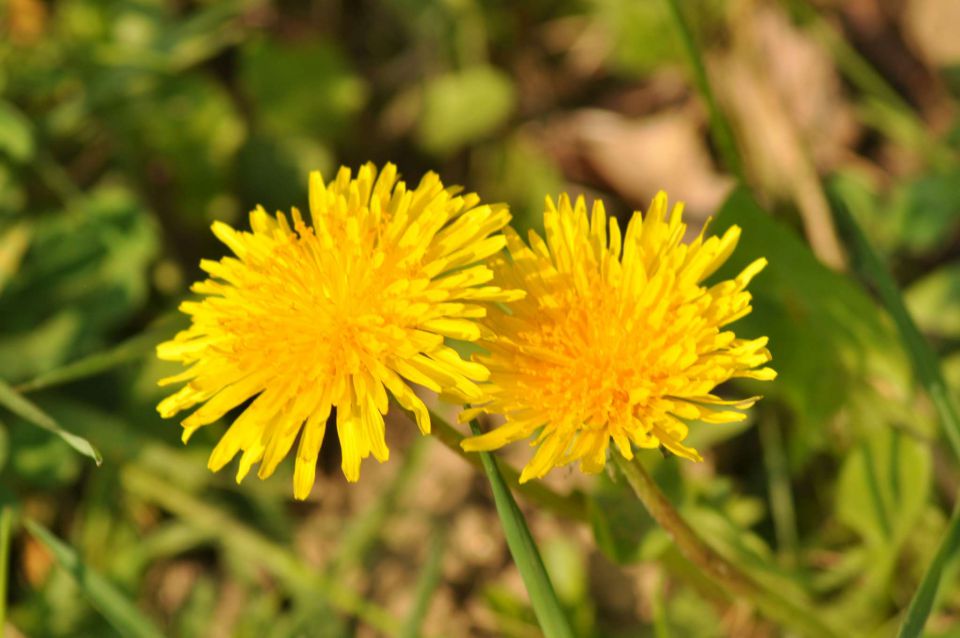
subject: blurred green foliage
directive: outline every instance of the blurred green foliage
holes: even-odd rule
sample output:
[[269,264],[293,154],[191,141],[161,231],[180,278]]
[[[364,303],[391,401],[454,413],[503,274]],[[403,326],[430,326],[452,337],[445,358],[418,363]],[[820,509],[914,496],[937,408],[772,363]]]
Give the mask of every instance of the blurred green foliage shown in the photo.
[[[271,2],[267,0],[6,0],[0,10],[0,506],[17,516],[9,557],[7,620],[26,636],[81,636],[142,635],[337,636],[398,633],[453,636],[449,621],[469,635],[537,636],[530,604],[517,592],[502,555],[464,576],[450,585],[453,540],[441,518],[463,512],[418,510],[409,503],[432,470],[407,446],[367,500],[351,501],[341,484],[307,507],[289,502],[289,467],[269,481],[243,484],[205,470],[216,427],[182,448],[177,426],[156,416],[157,380],[174,369],[152,357],[153,344],[183,324],[172,312],[199,271],[197,261],[225,253],[207,228],[214,219],[239,224],[254,205],[284,209],[304,203],[307,171],[391,159],[410,180],[430,169],[491,199],[510,202],[518,229],[536,228],[544,196],[572,186],[605,196],[611,210],[627,210],[635,199],[554,139],[553,121],[587,108],[642,116],[654,108],[681,109],[675,88],[635,100],[665,70],[683,82],[681,47],[662,3],[604,0],[524,3],[406,0],[399,2]],[[758,256],[771,263],[752,285],[755,311],[736,328],[743,336],[770,335],[778,381],[723,388],[728,394],[768,393],[745,424],[693,427],[690,436],[711,462],[694,468],[650,453],[645,461],[669,497],[716,550],[772,589],[810,603],[857,636],[890,636],[936,548],[960,483],[960,473],[939,437],[933,410],[917,390],[893,324],[868,293],[847,274],[822,266],[804,239],[796,205],[739,188],[720,207],[712,233],[736,224],[743,228],[742,245],[719,277],[730,276]],[[941,355],[953,393],[960,388],[960,166],[951,137],[920,153],[929,135],[916,115],[877,86],[842,46],[830,52],[864,117],[863,161],[830,167],[838,192],[894,269],[916,321]],[[602,476],[589,483],[589,535],[531,506],[532,527],[570,526],[542,541],[543,559],[578,636],[747,636],[732,600],[686,562],[622,484]],[[736,28],[728,1],[691,2],[698,36],[722,50]],[[960,603],[954,560],[928,635],[955,636]],[[901,152],[905,168],[863,169]],[[411,594],[400,606],[377,586]],[[751,617],[761,635],[788,635]],[[431,524],[409,528],[410,511]]]

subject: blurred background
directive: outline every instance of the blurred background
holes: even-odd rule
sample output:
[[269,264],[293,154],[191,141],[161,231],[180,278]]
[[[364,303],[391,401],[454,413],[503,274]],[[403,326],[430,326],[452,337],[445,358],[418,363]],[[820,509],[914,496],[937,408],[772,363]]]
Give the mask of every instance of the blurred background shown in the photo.
[[[245,213],[259,203],[272,210],[306,205],[307,171],[393,160],[410,182],[428,170],[512,207],[518,228],[537,228],[544,195],[566,190],[602,198],[623,219],[662,189],[686,207],[694,231],[712,214],[718,229],[736,222],[745,228],[743,243],[724,276],[761,254],[772,264],[755,282],[755,310],[737,333],[769,336],[779,379],[773,384],[724,388],[729,396],[758,390],[767,396],[745,424],[693,426],[690,439],[707,457],[698,465],[650,453],[646,462],[675,504],[717,550],[778,592],[809,602],[857,636],[891,636],[937,545],[960,486],[960,465],[943,442],[930,403],[917,388],[889,317],[847,272],[849,261],[831,220],[825,185],[846,204],[888,261],[921,328],[940,354],[954,393],[960,387],[960,3],[954,0],[690,0],[682,4],[704,53],[720,107],[731,121],[750,192],[739,190],[708,135],[709,112],[698,94],[668,5],[660,0],[501,1],[7,0],[0,2],[0,381],[0,556],[6,583],[5,636],[539,636],[523,586],[507,552],[484,476],[433,438],[421,439],[401,410],[391,410],[389,464],[365,463],[360,484],[346,486],[334,436],[324,444],[318,483],[305,504],[291,500],[292,462],[266,482],[207,473],[206,457],[224,427],[205,428],[184,448],[177,423],[158,418],[156,380],[175,369],[154,359],[152,346],[184,324],[172,311],[200,273],[198,260],[225,254],[208,229],[214,219],[245,226]],[[556,470],[545,483],[570,498],[554,510],[520,499],[578,636],[757,637],[789,635],[710,582],[679,555],[621,482]],[[960,636],[960,594],[955,560],[928,628],[929,636]],[[504,457],[520,465],[529,451],[518,443]],[[98,467],[87,442],[103,454]]]

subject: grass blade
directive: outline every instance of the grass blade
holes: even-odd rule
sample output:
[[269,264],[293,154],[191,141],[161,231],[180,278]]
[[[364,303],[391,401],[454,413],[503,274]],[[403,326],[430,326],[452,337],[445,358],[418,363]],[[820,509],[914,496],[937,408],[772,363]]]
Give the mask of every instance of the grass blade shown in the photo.
[[[855,219],[840,198],[833,193],[832,206],[838,228],[851,250],[854,268],[860,277],[872,285],[881,301],[895,322],[900,338],[911,359],[916,376],[930,397],[941,421],[944,432],[956,456],[960,460],[960,412],[948,390],[937,356],[920,332],[908,311],[895,281],[869,242]],[[954,554],[960,541],[960,525],[956,511],[947,532],[938,549],[936,554],[910,604],[900,636],[919,636],[934,605],[944,563]]]
[[719,108],[708,78],[703,58],[682,8],[680,0],[666,0],[690,62],[693,73],[693,78],[698,90],[706,102],[709,114],[711,132],[718,149],[728,170],[736,176],[740,182],[744,183],[744,174],[743,165],[730,124]]
[[413,606],[407,620],[400,634],[400,638],[418,638],[422,636],[421,627],[429,605],[430,600],[440,581],[443,552],[446,543],[445,534],[438,528],[433,535],[427,559],[417,583]]
[[291,551],[261,534],[256,530],[237,520],[227,512],[204,502],[160,477],[129,465],[124,471],[122,479],[127,490],[169,512],[201,533],[207,534],[223,548],[261,566],[280,582],[299,600],[314,605],[319,597],[342,613],[355,617],[384,636],[395,636],[399,622],[395,617],[374,603],[365,599],[340,582],[334,581],[322,573],[315,572]]
[[25,393],[60,385],[96,375],[121,365],[138,359],[154,351],[156,344],[170,333],[173,326],[180,322],[179,316],[168,315],[155,322],[143,332],[109,349],[95,353],[40,375],[31,380],[16,386],[15,391]]
[[55,434],[80,453],[93,459],[98,466],[102,463],[102,457],[99,451],[86,439],[64,429],[51,417],[30,401],[23,397],[5,382],[0,379],[0,404],[30,423]]
[[91,603],[117,631],[120,635],[138,638],[159,638],[164,635],[151,621],[138,610],[134,603],[129,600],[100,574],[86,566],[80,559],[74,550],[38,523],[28,519],[23,522],[30,533],[50,551],[56,563],[69,573]]
[[898,634],[898,638],[918,638],[922,635],[927,618],[933,609],[946,565],[960,555],[960,506],[954,512],[949,523],[946,533],[911,602]]
[[[546,638],[573,638],[572,632],[541,559],[537,546],[525,522],[524,518],[498,468],[493,456],[489,453],[480,452],[479,455],[492,489],[496,508],[504,531],[508,546],[520,573],[541,629]],[[471,427],[474,434],[482,434],[476,421],[471,421]]]

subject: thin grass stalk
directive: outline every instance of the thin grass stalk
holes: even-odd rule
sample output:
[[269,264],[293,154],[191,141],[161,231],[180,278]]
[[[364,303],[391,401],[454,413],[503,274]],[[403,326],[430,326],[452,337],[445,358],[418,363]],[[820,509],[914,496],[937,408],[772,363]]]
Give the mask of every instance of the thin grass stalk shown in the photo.
[[764,615],[811,638],[838,638],[842,635],[824,621],[820,613],[796,602],[783,598],[754,581],[751,577],[711,549],[684,520],[662,492],[636,456],[631,462],[614,452],[613,457],[617,466],[649,513],[668,534],[682,555],[724,590],[749,601]]
[[691,28],[683,12],[680,0],[666,0],[678,32],[683,43],[693,74],[693,79],[708,108],[711,132],[724,163],[728,170],[735,175],[741,183],[745,183],[745,175],[742,162],[731,126],[719,108],[716,98],[709,81],[702,53],[695,39]]
[[[509,549],[523,581],[540,627],[546,638],[573,638],[573,633],[544,566],[537,546],[526,524],[525,520],[502,475],[492,454],[485,452],[478,452],[493,493],[495,504]],[[476,436],[482,433],[477,421],[471,421],[471,429]]]

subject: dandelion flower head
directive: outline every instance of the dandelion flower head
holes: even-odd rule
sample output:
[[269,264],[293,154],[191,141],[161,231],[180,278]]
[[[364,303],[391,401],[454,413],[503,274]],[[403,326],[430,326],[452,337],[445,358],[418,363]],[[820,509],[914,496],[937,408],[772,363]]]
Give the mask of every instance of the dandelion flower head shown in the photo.
[[213,423],[251,398],[210,455],[209,468],[217,472],[242,451],[237,477],[238,483],[257,462],[261,479],[271,475],[299,437],[294,470],[294,495],[306,499],[314,483],[316,463],[330,413],[336,408],[336,428],[342,452],[342,470],[350,482],[358,479],[361,460],[372,454],[380,463],[388,459],[384,420],[390,396],[413,414],[422,432],[430,432],[430,413],[408,384],[412,383],[468,401],[481,397],[478,383],[487,379],[488,371],[480,364],[463,360],[446,342],[447,338],[474,342],[482,335],[477,320],[487,312],[481,302],[506,302],[519,296],[489,284],[493,272],[481,262],[504,247],[504,237],[497,232],[510,220],[505,205],[481,205],[476,194],[460,195],[458,188],[445,188],[436,174],[428,173],[415,189],[408,189],[391,163],[379,171],[367,163],[354,176],[344,167],[328,185],[317,172],[309,175],[309,221],[294,207],[289,219],[281,212],[272,217],[260,206],[250,214],[250,231],[241,231],[216,221],[212,231],[234,254],[217,261],[203,260],[200,266],[210,277],[193,285],[201,300],[183,302],[179,308],[191,317],[191,327],[158,346],[158,357],[187,365],[185,372],[161,381],[161,385],[186,382],[181,389],[158,404],[164,418],[199,405],[182,423],[185,443],[198,428]]
[[523,471],[520,482],[543,476],[555,467],[578,461],[583,472],[596,473],[604,467],[610,440],[625,458],[633,458],[633,448],[664,448],[683,458],[701,460],[697,451],[683,444],[691,420],[720,423],[742,420],[756,398],[728,402],[713,394],[715,386],[738,376],[770,381],[776,373],[763,365],[771,359],[766,338],[743,340],[723,327],[751,312],[748,282],[767,264],[763,258],[753,262],[734,278],[708,286],[703,283],[733,252],[741,231],[734,225],[720,237],[705,238],[703,233],[689,244],[683,242],[682,204],[674,207],[668,218],[666,195],[659,193],[644,216],[635,212],[622,236],[616,218],[606,216],[602,202],[594,201],[590,215],[582,197],[573,204],[562,194],[557,205],[548,197],[544,217],[546,241],[532,231],[527,246],[513,230],[506,229],[509,257],[493,263],[499,285],[526,291],[526,297],[510,304],[507,311],[491,311],[484,323],[496,336],[479,342],[490,354],[477,357],[491,372],[487,402],[477,410],[506,416],[505,424],[462,443],[467,451],[491,450],[533,436],[537,451]]

